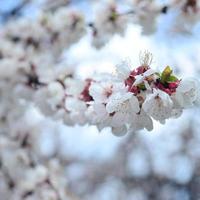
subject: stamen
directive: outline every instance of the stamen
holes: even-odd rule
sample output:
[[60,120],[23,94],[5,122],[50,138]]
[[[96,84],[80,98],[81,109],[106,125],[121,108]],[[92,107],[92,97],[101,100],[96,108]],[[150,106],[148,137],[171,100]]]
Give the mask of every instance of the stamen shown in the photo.
[[153,60],[153,54],[146,50],[144,52],[140,52],[139,54],[139,58],[141,66],[147,67],[150,66]]

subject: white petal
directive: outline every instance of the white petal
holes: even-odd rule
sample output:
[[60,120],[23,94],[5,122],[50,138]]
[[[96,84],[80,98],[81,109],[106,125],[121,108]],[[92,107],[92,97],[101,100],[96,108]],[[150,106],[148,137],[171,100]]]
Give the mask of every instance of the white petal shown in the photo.
[[84,104],[86,103],[75,98],[67,98],[65,101],[65,106],[67,110],[71,111],[84,112],[87,108],[86,104]]
[[120,64],[116,66],[116,70],[117,74],[120,79],[125,80],[127,77],[128,79],[128,77],[130,73],[130,68],[127,62],[125,61]]
[[146,89],[151,91],[152,89],[149,84],[148,81],[144,80],[145,87]]
[[168,119],[172,114],[173,102],[168,94],[160,90],[157,90],[155,89],[152,94],[147,95],[147,97],[145,101],[142,106],[142,107],[145,112],[156,120],[161,121],[159,122],[166,120],[164,119]]
[[137,85],[142,83],[146,77],[150,76],[156,72],[152,69],[147,70],[145,73],[144,73],[140,75],[135,76],[136,79],[133,85]]
[[116,112],[112,118],[111,126],[116,127],[124,125],[127,121],[127,115],[123,113],[119,112]]
[[118,137],[123,136],[127,133],[127,129],[125,125],[123,126],[117,127],[113,127],[112,130],[113,135],[118,136]]
[[131,125],[130,129],[134,130],[135,131],[140,130],[145,128],[149,131],[152,131],[153,129],[153,122],[151,118],[142,110],[141,110],[140,114],[136,114],[132,115],[131,119],[130,122],[131,120]]
[[127,93],[123,94],[119,93],[115,93],[117,94],[114,94],[110,97],[108,102],[106,106],[106,109],[108,113],[112,113],[116,111],[120,111],[122,108],[124,102],[132,97],[134,95],[131,93]]
[[93,83],[90,87],[89,90],[89,94],[93,97],[94,101],[99,102],[101,103],[101,101],[102,103],[105,97],[103,95],[103,89],[100,84]]
[[173,109],[172,112],[172,116],[173,118],[177,118],[180,117],[183,111],[182,109]]
[[142,83],[145,77],[142,75],[137,75],[136,77],[135,75],[135,79],[136,79],[133,85],[135,86]]
[[145,78],[146,77],[151,76],[151,75],[155,73],[156,72],[152,69],[150,69],[148,70],[144,73]]
[[140,110],[139,102],[137,98],[134,96],[129,100],[131,108],[131,112],[138,113]]

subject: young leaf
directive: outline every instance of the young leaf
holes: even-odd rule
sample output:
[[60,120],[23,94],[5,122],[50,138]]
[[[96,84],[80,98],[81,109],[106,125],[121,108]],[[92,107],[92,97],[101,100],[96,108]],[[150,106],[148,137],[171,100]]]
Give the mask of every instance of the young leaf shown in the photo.
[[167,81],[168,83],[175,82],[179,79],[175,76],[173,75],[172,75],[167,79]]
[[142,83],[137,86],[137,87],[142,90],[146,90],[146,88],[144,84],[145,83]]
[[161,75],[161,81],[164,85],[165,84],[172,74],[173,71],[172,70],[168,65],[164,70]]

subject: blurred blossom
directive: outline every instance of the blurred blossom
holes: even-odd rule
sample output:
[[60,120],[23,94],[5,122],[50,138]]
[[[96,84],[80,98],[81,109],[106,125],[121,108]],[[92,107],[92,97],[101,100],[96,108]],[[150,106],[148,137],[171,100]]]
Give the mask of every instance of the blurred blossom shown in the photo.
[[[200,145],[199,116],[200,94],[199,63],[200,42],[199,0],[181,0],[163,1],[157,0],[145,1],[133,0],[117,1],[41,0],[9,1],[0,2],[0,14],[1,18],[0,39],[1,43],[0,50],[0,199],[5,200],[108,200],[200,200]],[[169,77],[174,81],[166,82],[161,76],[172,69]],[[20,1],[22,6],[16,7]],[[138,54],[143,50],[144,54]],[[144,49],[149,49],[150,53]]]

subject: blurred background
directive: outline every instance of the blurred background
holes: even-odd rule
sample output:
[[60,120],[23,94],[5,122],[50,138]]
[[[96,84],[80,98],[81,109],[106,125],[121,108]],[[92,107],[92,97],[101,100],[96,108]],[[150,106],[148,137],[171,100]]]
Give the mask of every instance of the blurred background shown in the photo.
[[[154,121],[154,130],[150,132],[144,131],[135,132],[122,137],[113,136],[109,128],[99,132],[95,126],[80,126],[70,127],[50,119],[46,120],[40,128],[37,149],[44,160],[57,159],[64,167],[64,175],[69,191],[73,194],[74,199],[91,200],[200,200],[200,110],[197,108],[184,111],[180,118],[169,120],[164,126]],[[124,35],[113,34],[109,41],[99,49],[91,45],[91,34],[86,34],[77,42],[64,51],[63,55],[76,69],[77,77],[86,78],[100,72],[106,72],[113,73],[115,65],[128,58],[133,66],[138,66],[139,62],[138,56],[140,51],[146,49],[153,53],[154,57],[152,68],[161,70],[167,65],[171,66],[179,77],[195,77],[199,78],[200,70],[200,17],[195,12],[196,17],[193,21],[182,15],[177,8],[170,8],[168,12],[160,14],[156,19],[156,30],[147,34],[142,32],[144,28],[138,23],[128,23]],[[88,23],[93,21],[97,9],[108,1],[82,0],[26,0],[0,0],[0,16],[2,29],[10,21],[19,18],[33,18],[43,9],[50,9],[55,10],[61,7],[68,7],[83,12]],[[40,114],[34,107],[27,109],[27,115],[31,115],[38,123],[42,123],[45,117]],[[122,11],[129,10],[131,1],[115,1]],[[162,7],[169,5],[171,1],[163,0],[155,1]]]

